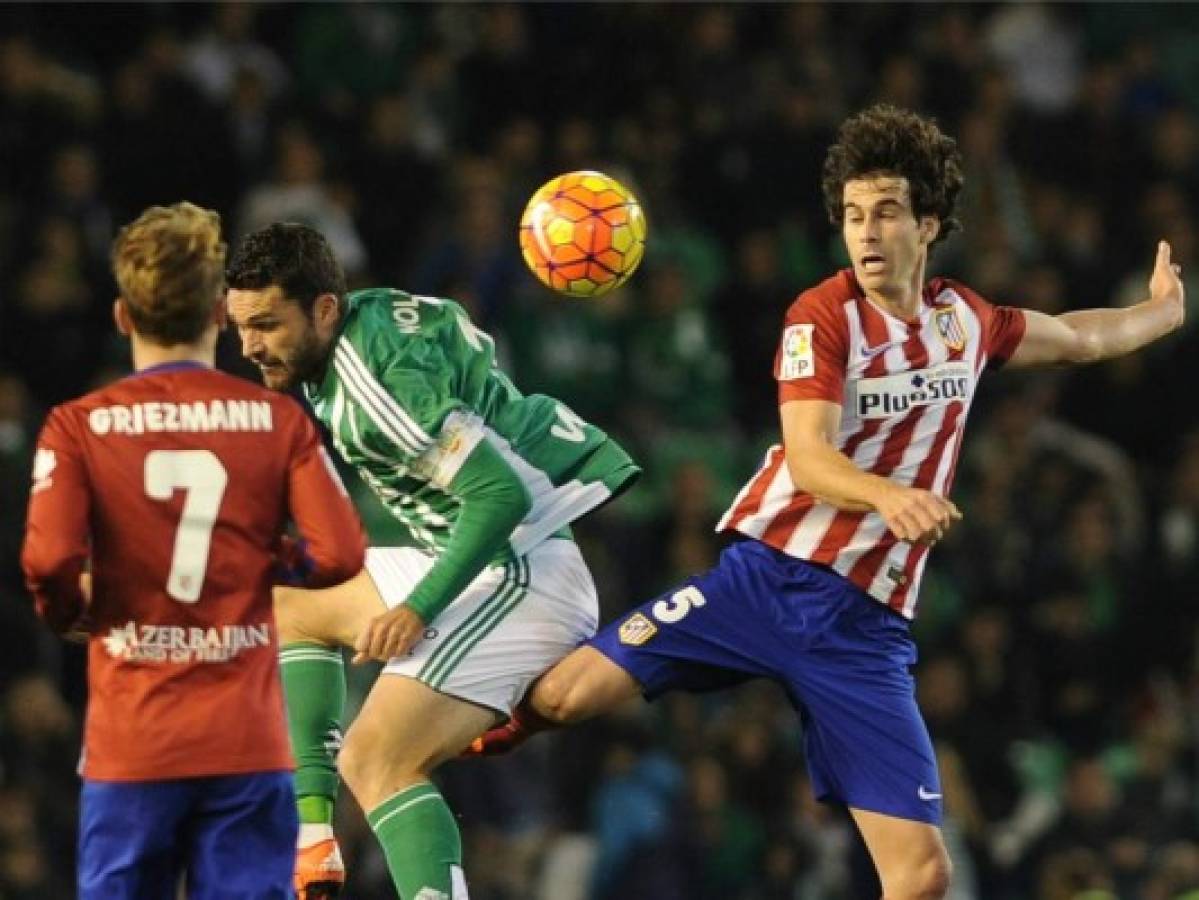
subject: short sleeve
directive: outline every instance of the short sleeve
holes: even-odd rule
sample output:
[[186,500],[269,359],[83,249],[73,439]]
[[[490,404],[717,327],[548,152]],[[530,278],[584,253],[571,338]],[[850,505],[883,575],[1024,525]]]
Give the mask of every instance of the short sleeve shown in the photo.
[[988,366],[999,367],[1008,361],[1015,352],[1025,334],[1025,319],[1022,309],[1008,306],[990,306],[986,330],[986,342],[985,351],[988,358]]
[[824,400],[838,403],[842,402],[848,355],[847,327],[841,309],[813,290],[799,297],[788,311],[776,356],[774,374],[778,383],[780,404],[795,400]]
[[944,287],[950,288],[964,299],[981,324],[982,338],[982,352],[989,368],[998,368],[1008,361],[1015,352],[1025,334],[1025,317],[1023,311],[1016,307],[994,305],[975,291],[955,280],[944,279],[937,282],[937,291]]

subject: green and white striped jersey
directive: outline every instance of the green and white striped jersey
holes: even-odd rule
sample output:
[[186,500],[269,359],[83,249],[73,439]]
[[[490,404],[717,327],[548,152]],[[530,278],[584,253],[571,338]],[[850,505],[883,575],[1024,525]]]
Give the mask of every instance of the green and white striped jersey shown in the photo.
[[462,307],[452,301],[378,288],[349,293],[340,335],[336,338],[322,380],[304,385],[305,393],[343,458],[354,466],[390,512],[406,525],[418,545],[438,554],[445,547],[458,515],[459,501],[447,490],[456,472],[480,440],[488,440],[519,475],[532,501],[532,509],[511,536],[511,549],[521,555],[630,485],[641,471],[623,449],[602,431],[581,419],[562,403],[545,395],[523,395],[495,364],[493,339],[472,324]]

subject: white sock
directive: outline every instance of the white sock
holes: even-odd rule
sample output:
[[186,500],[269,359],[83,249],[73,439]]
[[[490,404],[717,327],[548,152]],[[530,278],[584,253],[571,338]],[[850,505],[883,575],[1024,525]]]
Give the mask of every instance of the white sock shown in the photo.
[[334,838],[333,826],[323,823],[301,823],[297,840],[297,847],[306,847],[323,840]]

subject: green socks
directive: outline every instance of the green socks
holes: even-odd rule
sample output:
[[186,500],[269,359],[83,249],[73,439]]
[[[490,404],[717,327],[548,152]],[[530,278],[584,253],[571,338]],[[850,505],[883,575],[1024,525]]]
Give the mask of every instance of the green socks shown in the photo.
[[[331,824],[339,777],[336,766],[346,694],[345,668],[341,651],[314,643],[289,643],[279,650],[291,741],[297,764],[295,782],[300,822],[307,824]],[[461,900],[467,896],[462,870],[461,840],[456,820],[435,785],[422,781],[393,795],[367,814],[367,819],[382,846],[392,878],[402,900]]]
[[339,780],[336,764],[336,756],[341,743],[341,721],[344,713],[346,689],[344,661],[340,650],[313,643],[289,643],[280,649],[281,676],[286,700],[289,732],[297,766],[295,782],[300,822],[315,824],[331,824]]
[[458,900],[467,896],[461,867],[462,857],[460,834],[453,815],[436,787],[428,782],[420,782],[397,793],[367,813],[367,820],[382,846],[393,880],[402,900]]
[[302,824],[333,824],[334,799],[329,797],[312,795],[297,796],[297,805],[299,820]]

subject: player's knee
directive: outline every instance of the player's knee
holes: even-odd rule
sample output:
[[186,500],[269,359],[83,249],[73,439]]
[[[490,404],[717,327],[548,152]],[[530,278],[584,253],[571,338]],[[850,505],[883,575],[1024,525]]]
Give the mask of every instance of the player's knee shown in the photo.
[[427,766],[407,758],[402,749],[387,740],[385,736],[351,728],[338,754],[337,767],[340,775],[363,808],[368,810],[401,789],[426,777]]
[[922,858],[912,860],[889,886],[885,893],[885,900],[940,900],[946,896],[949,890],[952,874],[952,864],[947,854],[942,847]]
[[372,749],[372,742],[369,735],[363,735],[361,731],[351,728],[345,737],[337,757],[337,767],[340,775],[355,796],[361,800],[364,794],[370,793],[374,783],[381,780],[382,775],[377,743]]

